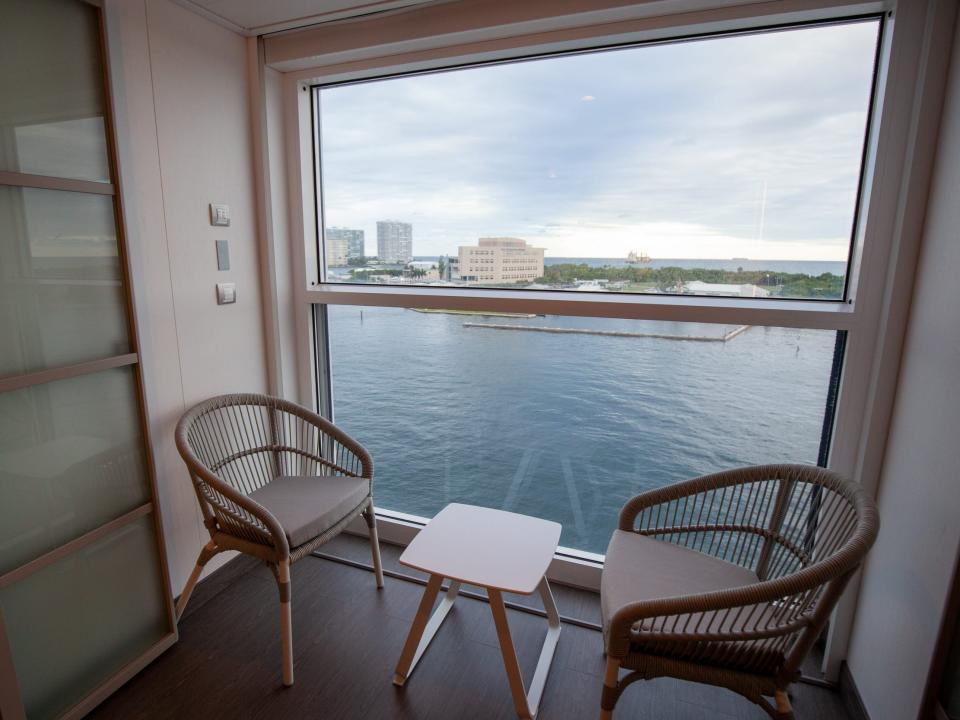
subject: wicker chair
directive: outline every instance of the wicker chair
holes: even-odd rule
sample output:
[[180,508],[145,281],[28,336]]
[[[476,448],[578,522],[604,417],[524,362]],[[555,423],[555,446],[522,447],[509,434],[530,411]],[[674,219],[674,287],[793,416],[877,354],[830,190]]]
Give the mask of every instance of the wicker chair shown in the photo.
[[[727,688],[760,705],[771,717],[783,720],[794,717],[786,689],[799,677],[800,664],[823,629],[844,588],[873,543],[879,523],[875,506],[858,486],[823,468],[797,465],[767,465],[720,472],[637,495],[624,506],[607,552],[600,587],[607,662],[599,717],[609,719],[621,693],[633,681],[668,676]],[[631,671],[621,678],[620,668]]]
[[220,551],[235,550],[260,558],[273,570],[279,586],[281,614],[282,676],[284,686],[293,685],[290,565],[342,531],[348,523],[361,514],[367,523],[378,589],[384,587],[372,496],[373,460],[367,451],[332,423],[294,403],[263,395],[241,394],[214,397],[190,409],[176,427],[176,445],[189,470],[211,540],[204,546],[175,608],[179,620],[205,564]]

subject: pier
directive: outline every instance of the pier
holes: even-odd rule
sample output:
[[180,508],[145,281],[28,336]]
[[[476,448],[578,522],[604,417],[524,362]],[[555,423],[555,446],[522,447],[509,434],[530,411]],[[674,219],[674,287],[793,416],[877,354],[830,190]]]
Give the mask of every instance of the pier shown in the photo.
[[632,338],[648,338],[681,341],[704,342],[727,342],[748,330],[751,326],[747,325],[739,326],[722,336],[680,335],[647,333],[579,328],[570,328],[488,323],[481,323],[465,322],[462,327],[469,328],[478,328],[564,334],[572,334]]

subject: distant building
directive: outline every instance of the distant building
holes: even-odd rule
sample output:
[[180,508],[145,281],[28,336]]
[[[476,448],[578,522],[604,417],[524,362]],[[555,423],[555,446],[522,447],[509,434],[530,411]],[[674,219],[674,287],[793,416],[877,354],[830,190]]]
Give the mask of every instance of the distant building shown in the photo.
[[769,297],[769,291],[754,284],[728,284],[708,283],[700,281],[691,281],[683,284],[683,292],[696,295],[733,297]]
[[497,238],[479,238],[477,246],[460,246],[458,259],[460,279],[468,283],[507,283],[530,282],[544,274],[544,249],[530,246],[523,239],[499,237]]
[[364,257],[364,231],[357,229],[331,227],[326,229],[324,235],[325,239],[327,264],[334,267],[347,265],[350,258]]
[[385,263],[408,263],[413,259],[412,248],[412,224],[390,220],[384,221],[377,221],[377,243],[379,260]]
[[441,279],[447,281],[455,281],[460,280],[459,263],[459,256],[444,256],[441,258],[443,261],[443,271]]

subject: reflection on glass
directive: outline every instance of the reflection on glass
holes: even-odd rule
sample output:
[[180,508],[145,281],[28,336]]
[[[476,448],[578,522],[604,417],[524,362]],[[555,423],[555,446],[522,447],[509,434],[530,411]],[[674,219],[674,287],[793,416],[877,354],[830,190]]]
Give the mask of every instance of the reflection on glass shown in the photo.
[[13,569],[149,501],[147,480],[144,470],[133,373],[130,368],[119,368],[0,394],[0,574]]
[[0,170],[109,182],[104,123],[104,96],[101,72],[97,10],[89,4],[72,0],[4,0],[0,5],[0,97]]
[[817,462],[836,335],[831,331],[545,316],[430,312],[399,309],[328,306],[335,421],[372,452],[377,464],[374,494],[377,507],[430,517],[451,501],[518,511],[563,523],[562,545],[598,553],[604,552],[623,503],[633,494],[713,471],[757,462]]
[[843,295],[880,22],[873,20],[628,48],[318,88],[327,279],[332,282],[450,285],[612,292],[837,299]]
[[128,351],[125,305],[121,281],[112,198],[102,195],[0,186],[0,338],[0,377],[121,354]]
[[95,687],[158,641],[168,630],[152,515],[148,515],[0,591],[0,609],[3,613],[17,677],[28,719],[39,720],[56,717]]
[[40,175],[57,176],[106,182],[110,179],[103,117],[95,117],[15,127],[16,150],[21,172]]

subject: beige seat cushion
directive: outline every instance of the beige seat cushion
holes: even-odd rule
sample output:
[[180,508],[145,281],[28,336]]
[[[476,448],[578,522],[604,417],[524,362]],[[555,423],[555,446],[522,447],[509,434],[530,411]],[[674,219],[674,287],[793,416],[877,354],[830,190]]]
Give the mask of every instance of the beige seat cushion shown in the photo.
[[[620,607],[634,602],[690,595],[749,585],[758,582],[758,576],[752,571],[691,549],[618,529],[613,535],[607,553],[601,581],[601,603],[604,635],[608,634],[611,618]],[[642,630],[651,634],[648,642],[639,635],[631,646],[631,653],[648,653],[712,664],[711,643],[691,641],[666,643],[655,640],[660,624],[655,618],[641,623]],[[725,661],[723,665],[753,671],[770,671],[782,662],[782,653],[753,644],[741,645],[738,641],[725,641],[728,650],[737,649],[734,659]],[[750,612],[724,614],[698,629],[705,632],[730,632],[734,624],[749,619],[762,626],[778,614],[777,607],[764,603]]]
[[251,493],[249,497],[262,505],[271,512],[283,528],[290,547],[294,548],[315,538],[333,526],[363,502],[369,491],[369,479],[344,476],[280,476],[265,486]]
[[604,628],[606,629],[614,613],[622,606],[639,601],[697,594],[746,585],[758,582],[758,576],[752,571],[688,548],[617,529],[613,535],[607,551],[601,582],[601,600]]

